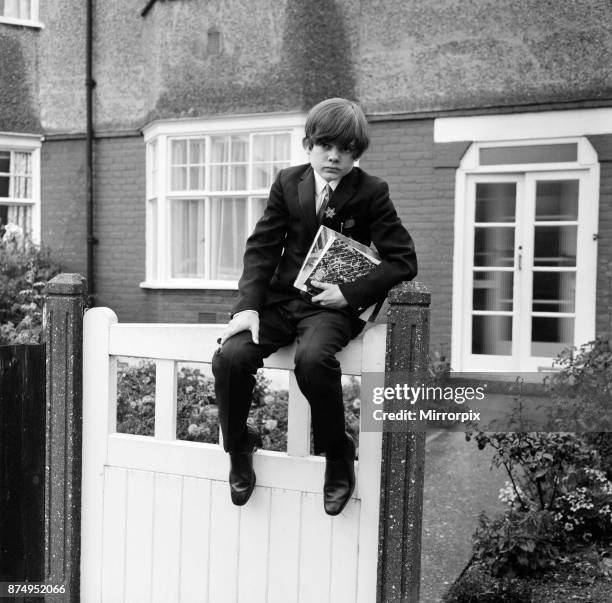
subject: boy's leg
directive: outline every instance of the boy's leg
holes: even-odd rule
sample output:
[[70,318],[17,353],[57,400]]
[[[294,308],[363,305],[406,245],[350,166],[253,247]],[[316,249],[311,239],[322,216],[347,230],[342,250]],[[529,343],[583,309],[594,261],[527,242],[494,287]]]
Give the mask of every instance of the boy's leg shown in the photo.
[[259,345],[254,344],[250,331],[244,331],[229,338],[213,356],[212,368],[215,379],[216,400],[219,411],[219,421],[223,436],[224,449],[228,452],[241,449],[247,441],[248,435],[246,424],[251,403],[256,371],[263,366],[263,359],[271,354],[279,348],[292,342],[295,336],[294,327],[275,307],[263,309],[260,315]]
[[362,330],[364,323],[341,312],[306,307],[296,314],[301,316],[297,326],[298,330],[295,373],[300,388],[308,400],[311,408],[315,453],[326,452],[326,463],[323,496],[325,512],[330,515],[338,515],[349,501],[355,486],[354,462],[355,456],[355,445],[351,438],[346,435],[340,364],[334,355]]
[[295,374],[300,388],[309,402],[311,409],[315,455],[324,452],[329,456],[341,455],[347,447],[341,380],[341,368],[335,354],[362,330],[364,323],[344,313],[320,308],[299,300],[301,307],[294,312],[294,316],[297,320],[297,342]]

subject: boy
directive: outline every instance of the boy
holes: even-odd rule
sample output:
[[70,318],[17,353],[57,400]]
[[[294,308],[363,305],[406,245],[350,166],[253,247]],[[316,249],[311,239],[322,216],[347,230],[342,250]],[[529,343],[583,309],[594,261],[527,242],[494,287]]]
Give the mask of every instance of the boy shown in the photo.
[[[230,454],[230,491],[233,504],[245,505],[254,488],[253,453],[261,443],[261,436],[247,421],[256,372],[268,355],[297,339],[295,374],[300,388],[310,403],[315,454],[325,452],[324,509],[330,515],[338,515],[350,499],[355,483],[354,468],[355,444],[345,431],[340,366],[334,355],[362,330],[363,322],[357,317],[361,311],[385,296],[392,286],[417,274],[417,263],[412,239],[402,225],[389,196],[387,184],[353,165],[369,145],[368,124],[361,109],[355,102],[334,97],[318,104],[308,113],[303,142],[311,163],[281,170],[272,186],[265,211],[247,242],[238,299],[213,361],[216,395],[225,450]],[[367,245],[374,243],[383,261],[370,273],[353,282],[339,285],[313,282],[322,291],[310,300],[303,299],[293,284],[321,223]]]

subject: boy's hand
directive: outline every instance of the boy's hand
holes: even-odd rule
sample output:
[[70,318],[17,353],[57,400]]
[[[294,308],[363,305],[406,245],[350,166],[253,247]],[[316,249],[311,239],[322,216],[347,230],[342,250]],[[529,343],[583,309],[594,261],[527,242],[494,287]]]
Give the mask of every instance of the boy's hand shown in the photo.
[[338,285],[320,282],[312,280],[311,282],[313,286],[322,290],[323,291],[312,298],[312,301],[319,304],[324,307],[335,309],[342,308],[348,306],[348,303],[344,297]]
[[257,311],[251,310],[244,310],[234,315],[228,324],[221,337],[219,343],[221,345],[232,336],[240,332],[249,330],[251,333],[254,344],[259,344],[259,315]]

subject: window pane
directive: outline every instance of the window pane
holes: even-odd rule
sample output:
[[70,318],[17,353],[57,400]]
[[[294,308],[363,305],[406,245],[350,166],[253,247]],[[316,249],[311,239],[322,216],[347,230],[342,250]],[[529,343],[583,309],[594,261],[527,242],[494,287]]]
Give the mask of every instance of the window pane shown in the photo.
[[288,162],[290,159],[290,136],[288,132],[283,134],[278,134],[274,136],[274,147],[273,160],[276,162]]
[[24,176],[16,176],[13,180],[13,192],[12,196],[16,198],[25,199],[31,199],[31,178]]
[[0,4],[0,14],[7,17],[31,20],[31,0],[3,0]]
[[0,176],[0,197],[4,197],[5,198],[9,197],[9,177],[7,176]]
[[560,181],[538,181],[536,187],[536,221],[574,221],[578,219],[578,200],[579,180],[562,180]]
[[0,238],[3,234],[4,232],[5,231],[1,228],[8,223],[8,206],[2,205],[0,205]]
[[205,168],[206,167],[202,166],[189,167],[189,190],[205,190]]
[[211,198],[211,275],[211,279],[232,280],[237,280],[241,275],[246,237],[247,208],[246,203],[246,198],[242,197]]
[[253,197],[250,199],[251,205],[251,221],[248,226],[247,231],[249,235],[254,229],[256,224],[263,215],[266,207],[267,199],[266,197]]
[[227,162],[229,158],[229,137],[221,136],[217,136],[215,137],[211,137],[211,161],[219,163],[220,162]]
[[554,357],[565,348],[573,345],[574,335],[574,318],[556,317],[532,317],[532,335],[531,354],[534,356]]
[[473,310],[496,311],[512,311],[513,307],[513,284],[514,276],[513,272],[502,272],[496,271],[482,272],[478,271],[474,273],[473,298]]
[[272,164],[259,164],[253,166],[253,188],[257,189],[261,188],[265,188],[269,187],[272,181]]
[[575,308],[575,286],[576,276],[575,272],[533,272],[533,303],[532,307],[534,312],[574,312]]
[[193,139],[189,141],[189,162],[192,164],[205,164],[205,139]]
[[205,202],[202,198],[195,200],[172,200],[170,204],[171,214],[171,239],[170,243],[171,261],[171,277],[176,278],[191,278],[195,277],[204,278],[205,274],[204,266],[205,248]]
[[474,266],[509,267],[514,265],[514,228],[510,227],[475,227],[474,254]]
[[148,202],[149,212],[149,224],[150,258],[151,274],[155,279],[157,276],[157,265],[158,243],[158,226],[157,203],[157,199],[152,199]]
[[187,140],[173,140],[171,146],[172,150],[171,157],[172,155],[171,161],[172,165],[183,165],[187,164]]
[[171,189],[174,191],[188,190],[187,181],[187,167],[173,167],[171,171]]
[[566,143],[568,144],[544,145],[534,145],[516,146],[481,148],[479,152],[480,160],[480,165],[492,165],[536,163],[572,162],[577,161],[577,143]]
[[576,256],[577,226],[536,226],[534,233],[534,266],[547,266],[572,267],[576,265]]
[[472,354],[511,355],[512,331],[512,316],[486,316],[474,315],[472,318]]
[[211,167],[211,190],[218,191],[225,191],[230,190],[229,181],[229,165],[218,165]]
[[231,190],[245,190],[247,187],[247,165],[235,165],[237,166],[232,166],[231,171],[232,178],[231,183]]
[[231,162],[248,162],[248,147],[249,141],[248,137],[244,136],[233,136],[231,139]]
[[10,152],[6,151],[0,151],[0,173],[8,174],[10,171]]
[[31,236],[32,232],[32,206],[22,206],[8,205],[7,220],[8,223],[16,225],[20,227],[25,235]]
[[272,151],[273,137],[270,135],[260,135],[253,135],[253,161],[258,162],[266,162],[272,160]]
[[476,222],[514,222],[515,218],[516,194],[516,182],[509,182],[507,183],[476,183]]

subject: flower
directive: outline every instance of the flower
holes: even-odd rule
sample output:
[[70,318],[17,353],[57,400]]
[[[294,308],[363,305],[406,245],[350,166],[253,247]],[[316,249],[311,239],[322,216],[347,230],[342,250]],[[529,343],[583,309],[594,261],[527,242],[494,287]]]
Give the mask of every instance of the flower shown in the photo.
[[277,428],[278,424],[278,421],[274,419],[269,419],[264,422],[264,426],[267,431],[270,432]]

